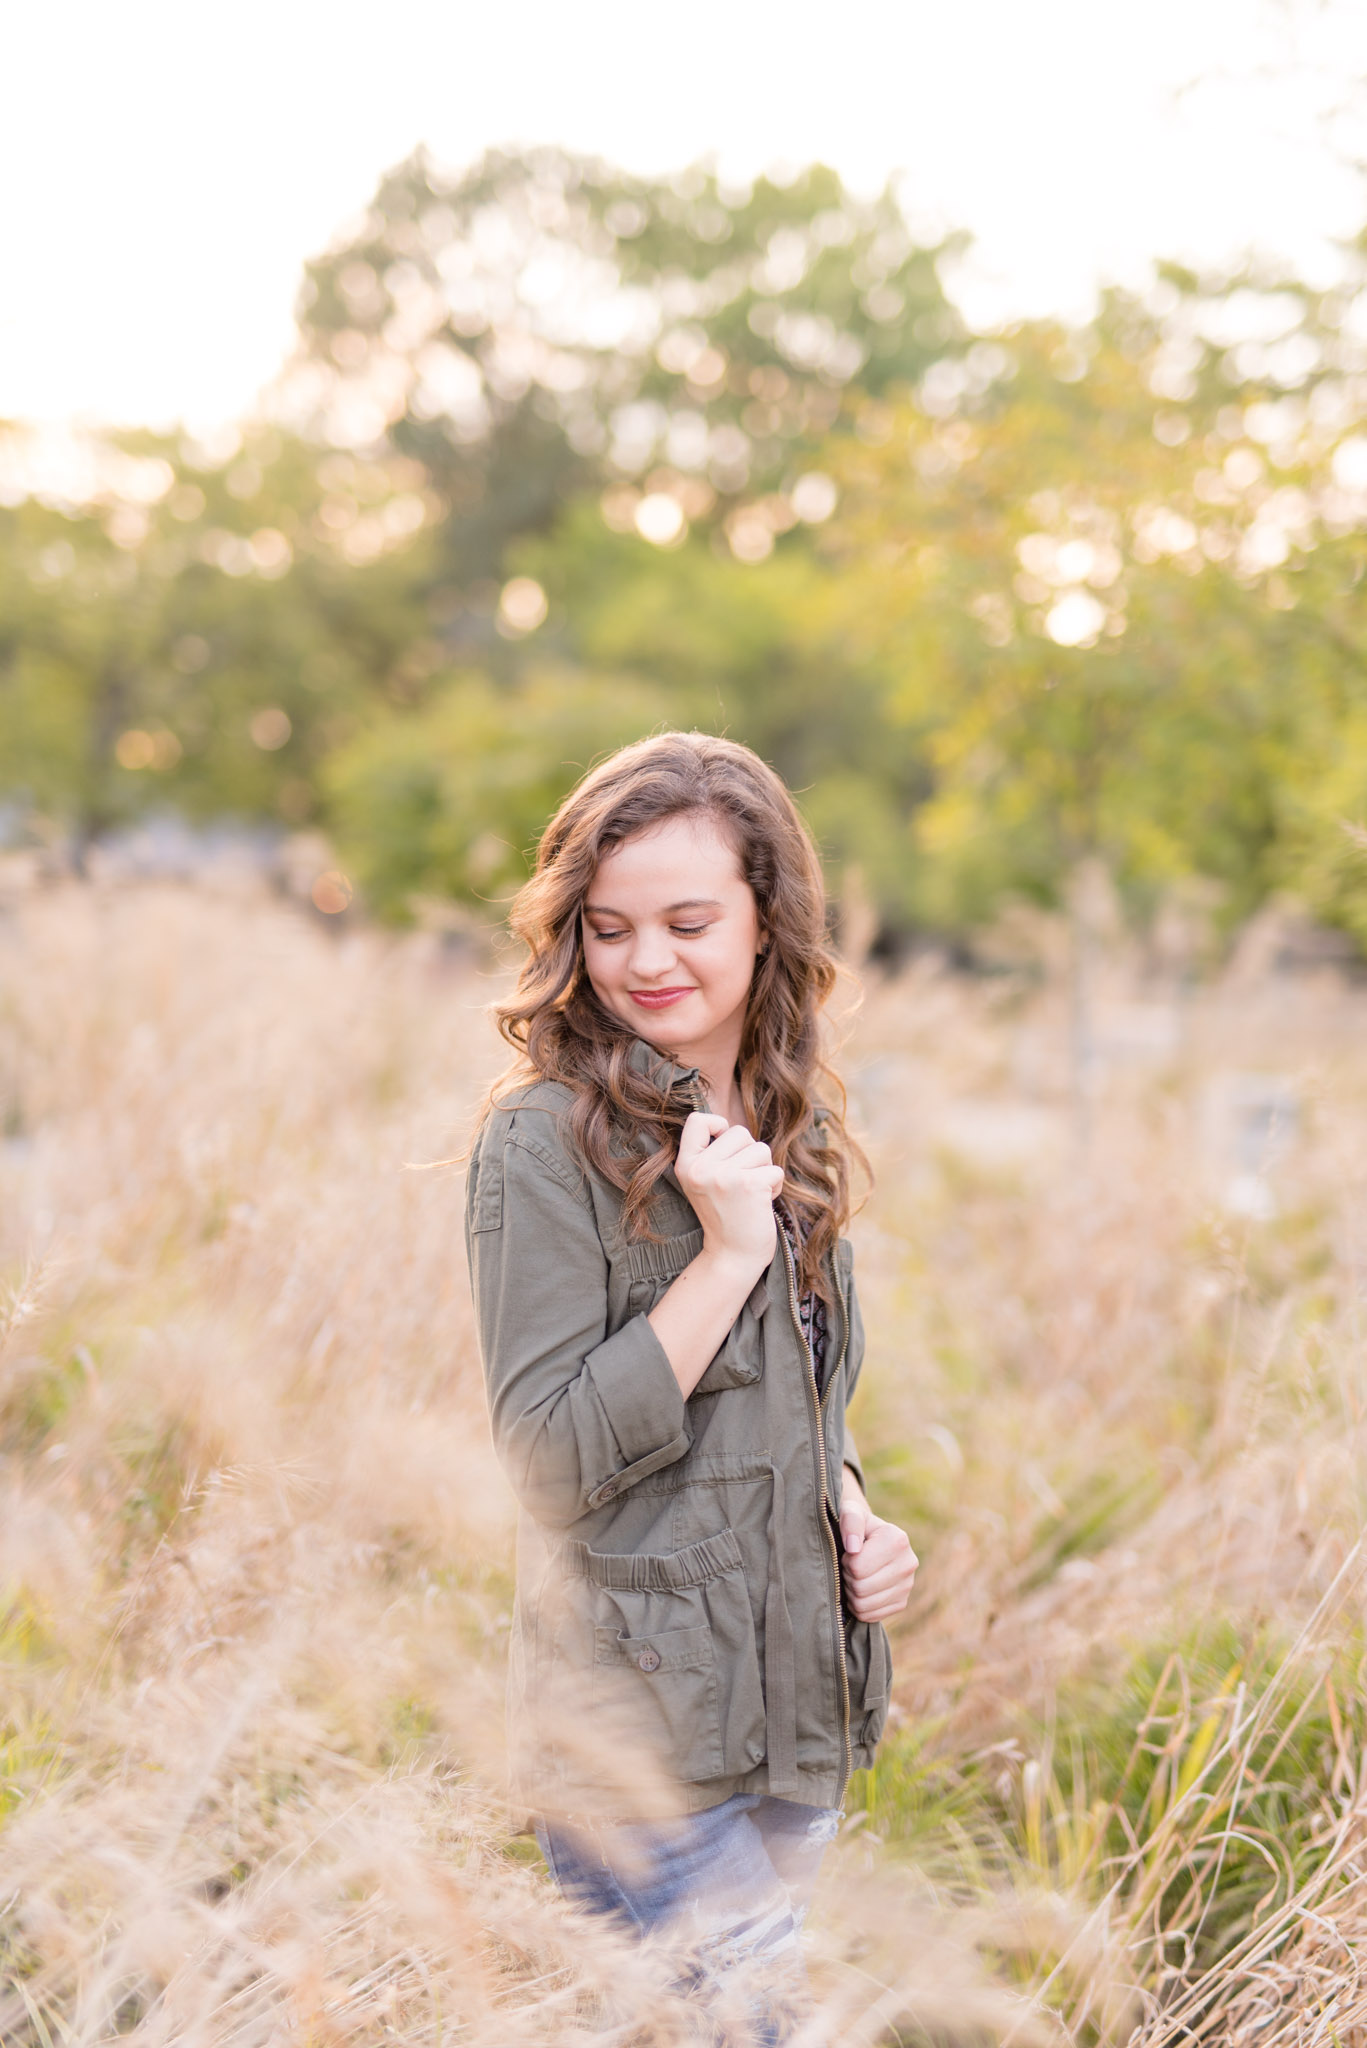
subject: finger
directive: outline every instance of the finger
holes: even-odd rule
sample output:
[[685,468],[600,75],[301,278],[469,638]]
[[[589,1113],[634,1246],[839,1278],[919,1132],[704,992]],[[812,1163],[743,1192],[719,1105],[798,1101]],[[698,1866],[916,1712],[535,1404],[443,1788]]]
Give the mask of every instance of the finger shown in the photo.
[[[712,1156],[718,1157],[731,1170],[768,1177],[775,1172],[782,1173],[782,1169],[773,1168],[767,1147],[755,1145],[748,1148],[731,1151],[718,1155],[716,1146],[710,1148]],[[725,1144],[726,1139],[717,1140],[718,1145]]]
[[869,1602],[862,1600],[850,1602],[851,1610],[859,1621],[870,1624],[888,1622],[905,1612],[910,1596],[910,1588],[904,1593],[894,1598]]
[[[774,1164],[770,1147],[762,1141],[752,1138],[747,1138],[741,1126],[733,1126],[724,1139],[717,1142],[725,1145],[725,1150],[721,1156],[736,1159],[749,1167],[768,1166]],[[734,1132],[738,1141],[734,1144],[728,1142]]]
[[865,1538],[863,1512],[853,1506],[842,1509],[839,1520],[843,1552],[847,1557],[856,1555],[863,1549]]
[[849,1561],[849,1568],[861,1589],[866,1591],[876,1585],[914,1578],[917,1564],[912,1553],[903,1553],[894,1558],[880,1555],[875,1541],[866,1532],[861,1551]]
[[861,1548],[859,1575],[862,1581],[868,1579],[891,1562],[885,1543],[881,1541],[881,1532],[876,1524],[871,1528],[865,1525],[865,1540]]
[[735,1124],[723,1127],[720,1135],[715,1138],[710,1149],[717,1160],[733,1158],[752,1150],[757,1142],[743,1124]]
[[866,1529],[866,1553],[869,1569],[873,1570],[886,1563],[910,1560],[913,1566],[918,1561],[904,1532],[895,1526],[874,1518]]
[[769,1170],[769,1179],[768,1188],[771,1198],[776,1198],[782,1191],[785,1180],[785,1174],[782,1168],[774,1167]]
[[709,1149],[710,1145],[728,1129],[727,1121],[724,1117],[705,1112],[691,1112],[681,1128],[678,1150],[678,1159],[686,1161]]
[[860,1559],[857,1555],[846,1561],[847,1586],[851,1596],[865,1602],[908,1593],[914,1583],[915,1573],[909,1570],[895,1571],[890,1569],[866,1577],[857,1571]]
[[842,1561],[842,1572],[850,1598],[866,1602],[909,1592],[916,1581],[915,1569],[885,1572],[867,1576],[860,1573],[859,1566],[863,1560],[857,1554]]
[[882,1572],[914,1574],[919,1562],[909,1546],[900,1546],[892,1552],[880,1538],[880,1531],[876,1528],[871,1531],[866,1528],[858,1574],[861,1582],[867,1584]]
[[860,1594],[859,1599],[860,1619],[884,1619],[890,1614],[898,1614],[904,1611],[914,1590],[914,1585],[906,1584],[886,1592],[875,1594]]

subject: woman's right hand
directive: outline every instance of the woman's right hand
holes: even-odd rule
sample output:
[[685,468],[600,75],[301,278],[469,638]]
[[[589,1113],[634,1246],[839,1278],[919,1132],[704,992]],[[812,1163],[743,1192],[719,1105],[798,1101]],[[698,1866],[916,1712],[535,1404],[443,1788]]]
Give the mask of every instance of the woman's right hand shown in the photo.
[[705,1251],[751,1271],[755,1279],[768,1268],[776,1245],[776,1225],[773,1204],[783,1185],[784,1171],[773,1164],[769,1146],[755,1139],[743,1125],[730,1125],[723,1116],[695,1111],[686,1119],[681,1132],[676,1165],[677,1177],[702,1225]]

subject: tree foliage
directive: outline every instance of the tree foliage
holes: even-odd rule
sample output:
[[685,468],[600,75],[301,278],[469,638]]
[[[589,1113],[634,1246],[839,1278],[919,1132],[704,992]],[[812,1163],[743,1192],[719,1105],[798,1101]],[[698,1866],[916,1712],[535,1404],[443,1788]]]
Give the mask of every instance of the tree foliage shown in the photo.
[[851,382],[871,391],[914,382],[939,355],[967,340],[935,267],[941,250],[917,247],[892,196],[857,202],[832,171],[813,165],[785,186],[767,180],[730,190],[705,166],[656,182],[546,148],[520,157],[494,152],[461,177],[444,177],[422,151],[385,178],[362,222],[306,273],[299,310],[302,359],[296,373],[315,425],[339,438],[386,429],[394,447],[421,460],[447,498],[444,567],[460,579],[497,573],[510,538],[551,527],[561,506],[609,469],[690,476],[700,510],[779,486],[830,431]]
[[941,269],[960,244],[918,246],[891,195],[856,201],[825,168],[732,191],[705,165],[653,182],[546,149],[445,174],[421,152],[396,170],[303,281],[299,346],[267,410],[217,449],[174,434],[110,436],[99,486],[78,505],[6,488],[0,441],[0,794],[70,832],[75,848],[150,806],[327,826],[377,911],[400,919],[434,896],[487,907],[517,884],[541,820],[585,764],[618,742],[672,721],[726,731],[757,746],[799,791],[834,871],[857,867],[887,933],[970,928],[1013,894],[1059,902],[1080,862],[1104,860],[1139,909],[1191,875],[1218,885],[1231,918],[1286,888],[1367,942],[1363,847],[1344,828],[1367,818],[1367,339],[1362,248],[1348,249],[1333,291],[1252,267],[1211,279],[1168,267],[1143,298],[1113,291],[1082,332],[1042,322],[974,336],[951,303]]

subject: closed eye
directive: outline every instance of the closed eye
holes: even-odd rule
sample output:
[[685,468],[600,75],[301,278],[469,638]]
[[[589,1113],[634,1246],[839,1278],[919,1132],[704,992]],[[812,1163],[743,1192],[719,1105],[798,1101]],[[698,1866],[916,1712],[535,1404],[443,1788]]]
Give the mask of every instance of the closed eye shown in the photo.
[[[590,926],[590,935],[602,942],[612,943],[629,936],[625,929],[595,929]],[[669,928],[677,935],[685,937],[702,936],[710,927],[710,921],[694,925],[674,925]]]

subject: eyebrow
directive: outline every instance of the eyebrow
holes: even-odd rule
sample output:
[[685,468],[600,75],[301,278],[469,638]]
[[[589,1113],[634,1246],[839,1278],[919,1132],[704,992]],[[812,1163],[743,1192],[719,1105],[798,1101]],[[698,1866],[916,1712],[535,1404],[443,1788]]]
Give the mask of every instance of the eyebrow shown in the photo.
[[[665,907],[664,914],[668,915],[682,910],[708,908],[724,908],[719,899],[694,899],[682,899]],[[618,917],[630,922],[627,913],[604,906],[585,903],[584,914],[602,917]]]

